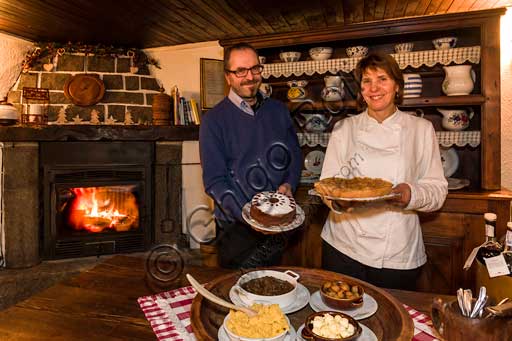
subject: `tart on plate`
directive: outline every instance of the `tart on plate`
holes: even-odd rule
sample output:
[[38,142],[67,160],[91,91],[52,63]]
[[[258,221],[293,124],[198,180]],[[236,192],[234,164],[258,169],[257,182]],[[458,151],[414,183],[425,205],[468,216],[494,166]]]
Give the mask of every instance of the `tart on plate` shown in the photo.
[[390,194],[393,186],[391,182],[379,178],[357,177],[351,179],[347,179],[335,177],[326,178],[319,181],[314,184],[315,189],[320,195],[339,198],[367,198],[384,196]]

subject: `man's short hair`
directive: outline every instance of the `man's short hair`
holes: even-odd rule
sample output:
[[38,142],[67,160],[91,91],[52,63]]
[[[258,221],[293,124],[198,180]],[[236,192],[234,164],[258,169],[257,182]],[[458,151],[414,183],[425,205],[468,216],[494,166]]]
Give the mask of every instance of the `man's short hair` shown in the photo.
[[243,42],[232,45],[225,49],[224,56],[224,66],[225,70],[229,70],[230,68],[229,61],[232,51],[239,50],[247,50],[245,49],[252,50],[258,57],[258,53],[256,49],[251,45],[248,43]]

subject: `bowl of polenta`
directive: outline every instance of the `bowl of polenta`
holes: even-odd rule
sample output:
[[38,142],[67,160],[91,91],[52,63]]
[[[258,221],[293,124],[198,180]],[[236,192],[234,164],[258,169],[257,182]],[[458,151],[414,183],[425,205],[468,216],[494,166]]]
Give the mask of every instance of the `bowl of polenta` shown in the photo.
[[277,304],[266,305],[262,304],[254,304],[250,307],[258,312],[257,316],[249,317],[245,312],[230,310],[229,314],[224,318],[223,326],[230,341],[281,341],[285,339],[290,329],[289,321]]

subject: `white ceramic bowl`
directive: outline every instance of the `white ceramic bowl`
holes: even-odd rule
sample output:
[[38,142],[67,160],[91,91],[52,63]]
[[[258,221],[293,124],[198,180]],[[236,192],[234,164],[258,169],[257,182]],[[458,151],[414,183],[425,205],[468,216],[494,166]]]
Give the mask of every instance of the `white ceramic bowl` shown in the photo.
[[[229,339],[232,341],[280,341],[285,340],[285,339],[287,335],[288,331],[285,330],[285,331],[273,337],[269,338],[252,338],[239,336],[233,333],[227,326],[227,322],[229,318],[229,314],[224,318],[223,327],[227,334]],[[290,323],[288,319],[289,318],[286,318],[288,322],[289,323]]]
[[396,44],[394,47],[396,53],[401,53],[410,52],[413,50],[414,44],[415,43],[398,43],[400,44]]
[[301,55],[301,52],[289,51],[288,52],[284,52],[280,53],[280,59],[284,62],[296,62],[300,59]]
[[261,64],[265,64],[266,60],[266,57],[264,56],[258,56],[259,60],[260,65]]
[[[282,308],[288,306],[296,299],[297,293],[297,280],[300,276],[294,272],[289,270],[283,272],[271,270],[259,270],[250,272],[241,276],[235,285],[236,286],[241,300],[248,305],[255,303],[277,304]],[[292,284],[294,288],[290,292],[280,295],[270,296],[258,295],[247,291],[241,287],[241,285],[253,279],[269,276],[282,280],[287,281]]]
[[457,38],[455,37],[443,37],[436,39],[432,40],[433,46],[434,44],[435,49],[440,50],[448,49],[451,48],[455,47],[455,46],[457,42]]
[[333,50],[333,48],[329,47],[314,47],[309,50],[309,53],[310,57],[314,60],[324,60],[328,59],[332,56]]
[[346,48],[347,57],[364,57],[367,55],[368,51],[368,47],[364,46],[353,46]]

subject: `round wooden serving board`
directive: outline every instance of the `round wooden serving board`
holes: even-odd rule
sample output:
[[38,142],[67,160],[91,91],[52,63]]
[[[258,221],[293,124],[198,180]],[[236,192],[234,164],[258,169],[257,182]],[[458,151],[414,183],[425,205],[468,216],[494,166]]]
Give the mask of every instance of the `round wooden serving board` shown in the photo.
[[[341,280],[346,279],[364,287],[365,292],[375,298],[379,306],[377,311],[373,316],[359,321],[371,329],[376,335],[379,340],[391,340],[410,341],[414,333],[414,326],[411,318],[400,302],[383,290],[368,283],[333,272],[316,269],[309,269],[298,267],[272,267],[264,269],[280,270],[278,271],[292,270],[300,275],[299,282],[307,287],[311,294],[318,290],[325,281]],[[218,329],[221,325],[228,310],[205,299],[200,295],[196,295],[193,301],[191,311],[191,319],[192,327],[197,339],[202,341],[217,340]],[[205,287],[216,295],[229,301],[229,291],[243,273],[237,272],[220,277],[208,283]],[[301,310],[287,315],[296,330],[313,310],[308,305]]]

